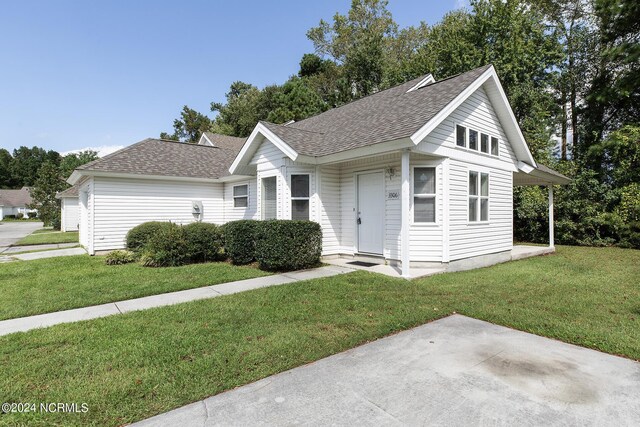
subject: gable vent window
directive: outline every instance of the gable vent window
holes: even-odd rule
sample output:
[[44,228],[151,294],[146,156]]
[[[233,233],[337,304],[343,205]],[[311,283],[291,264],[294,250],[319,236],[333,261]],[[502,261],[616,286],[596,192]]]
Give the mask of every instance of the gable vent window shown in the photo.
[[489,174],[470,171],[469,174],[469,222],[486,222],[489,218]]
[[456,125],[456,142],[457,146],[464,147],[466,147],[466,129],[464,126]]
[[262,213],[261,215],[263,220],[273,219],[277,219],[277,179],[274,175],[273,177],[264,178],[261,180],[262,190],[261,198],[262,200],[261,209],[262,207]]
[[309,187],[310,181],[308,174],[299,174],[293,175],[292,173],[291,178],[291,220],[309,220],[310,191]]
[[434,167],[415,167],[413,177],[413,197],[414,223],[434,223],[436,220],[436,175]]
[[499,154],[499,149],[498,138],[492,137],[491,140],[491,154],[495,156],[498,156]]
[[243,185],[233,186],[233,192],[234,208],[246,208],[248,205],[248,185]]

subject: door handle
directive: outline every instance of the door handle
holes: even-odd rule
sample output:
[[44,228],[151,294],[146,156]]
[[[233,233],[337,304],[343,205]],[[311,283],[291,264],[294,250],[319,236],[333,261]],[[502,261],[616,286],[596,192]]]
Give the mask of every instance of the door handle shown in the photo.
[[359,216],[357,219],[357,224],[360,225],[361,223],[361,219]]

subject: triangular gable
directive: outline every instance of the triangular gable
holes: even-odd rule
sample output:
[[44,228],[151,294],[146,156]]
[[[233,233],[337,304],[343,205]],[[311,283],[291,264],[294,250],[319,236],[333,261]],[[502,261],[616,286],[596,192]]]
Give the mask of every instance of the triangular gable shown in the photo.
[[415,145],[419,143],[474,93],[483,86],[515,154],[517,159],[535,166],[536,164],[524,138],[498,77],[494,67],[490,66],[486,71],[464,90],[452,101],[446,107],[441,110],[428,122],[410,137]]
[[258,123],[236,157],[229,170],[230,174],[235,174],[241,166],[246,166],[250,161],[263,141],[266,139],[271,143],[287,157],[294,161],[298,158],[298,153],[289,145],[271,131],[262,123]]
[[206,132],[203,132],[197,144],[199,145],[203,145],[214,146],[216,145],[207,137]]

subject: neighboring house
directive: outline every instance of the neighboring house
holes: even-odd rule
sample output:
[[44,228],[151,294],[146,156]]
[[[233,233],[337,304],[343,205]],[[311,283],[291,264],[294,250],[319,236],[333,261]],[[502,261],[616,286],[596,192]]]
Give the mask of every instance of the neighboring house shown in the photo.
[[65,232],[70,231],[78,231],[79,227],[79,220],[80,216],[79,205],[78,186],[73,186],[57,194],[56,197],[61,200],[61,231]]
[[268,219],[309,219],[322,224],[324,256],[348,256],[365,255],[402,266],[403,276],[409,276],[409,264],[440,263],[512,250],[513,244],[513,187],[519,185],[547,185],[552,203],[552,184],[567,184],[569,178],[534,162],[493,67],[489,65],[436,83],[431,74],[298,122],[279,125],[260,121],[247,139],[205,133],[198,145],[148,139],[80,167],[70,176],[69,183],[79,186],[81,242],[91,254],[124,247],[127,230],[145,221],[162,220],[184,223],[195,221],[222,223],[243,218]]
[[26,218],[30,212],[37,212],[36,210],[27,208],[27,206],[32,203],[32,200],[29,187],[24,187],[18,190],[8,190],[0,189],[0,220],[6,216],[17,216],[21,213]]

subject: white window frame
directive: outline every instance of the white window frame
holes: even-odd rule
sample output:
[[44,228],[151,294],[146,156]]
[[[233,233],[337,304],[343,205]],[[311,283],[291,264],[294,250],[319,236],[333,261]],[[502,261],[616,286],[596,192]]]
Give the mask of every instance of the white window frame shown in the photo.
[[[310,173],[306,172],[293,172],[289,173],[289,178],[290,200],[291,200],[289,212],[290,218],[293,219],[293,200],[307,200],[309,204],[309,209],[308,207],[309,214],[309,218],[306,220],[311,220],[311,198],[312,194],[311,189],[311,181],[312,177]],[[306,175],[308,178],[308,197],[294,197],[292,193],[293,193],[292,182],[292,178],[295,174],[297,176]]]
[[[232,190],[233,206],[234,209],[247,209],[249,206],[249,185],[250,184],[247,183],[243,184],[237,184],[232,186]],[[236,196],[235,193],[235,188],[237,187],[241,187],[244,186],[247,188],[246,195],[242,196]],[[247,201],[246,206],[236,206],[236,200],[241,198],[245,198]]]
[[[469,169],[467,172],[467,212],[466,216],[468,225],[481,224],[486,224],[490,222],[490,212],[491,204],[490,200],[491,192],[491,174],[489,170],[473,169]],[[472,221],[469,217],[469,202],[472,197],[477,199],[476,219]],[[470,186],[471,182],[470,177],[470,173],[477,173],[477,187],[478,195],[470,195]],[[486,175],[488,180],[487,192],[487,196],[482,196],[482,190],[481,185],[482,179],[482,175]],[[481,220],[481,210],[482,200],[487,200],[487,220]]]
[[[440,219],[438,213],[438,208],[440,201],[440,197],[438,193],[438,176],[440,165],[432,163],[423,163],[419,164],[411,165],[410,200],[410,224],[413,225],[423,227],[428,227],[439,226]],[[414,192],[414,182],[416,174],[415,171],[416,168],[430,168],[434,169],[435,175],[435,193],[431,194],[420,194],[416,195]],[[415,216],[414,201],[415,197],[434,198],[435,204],[434,209],[435,217],[433,222],[415,222]]]
[[[500,158],[500,143],[501,139],[493,134],[488,132],[482,131],[476,128],[471,128],[465,124],[454,122],[453,130],[454,136],[454,146],[459,149],[486,156],[493,158]],[[457,127],[459,126],[465,128],[465,145],[461,146],[457,144]],[[477,144],[477,149],[470,148],[470,141],[469,134],[470,130],[477,132],[478,136],[476,144]],[[482,134],[487,135],[488,139],[488,152],[486,153],[481,151],[481,146]],[[491,141],[494,137],[497,141],[498,145],[498,154],[491,154]]]
[[273,173],[260,174],[259,179],[257,185],[259,189],[259,195],[258,206],[260,210],[260,219],[265,221],[264,202],[263,179],[274,178],[276,179],[276,217],[272,219],[278,219],[282,218],[278,214],[280,200],[279,199],[279,178],[277,172],[271,172]]

